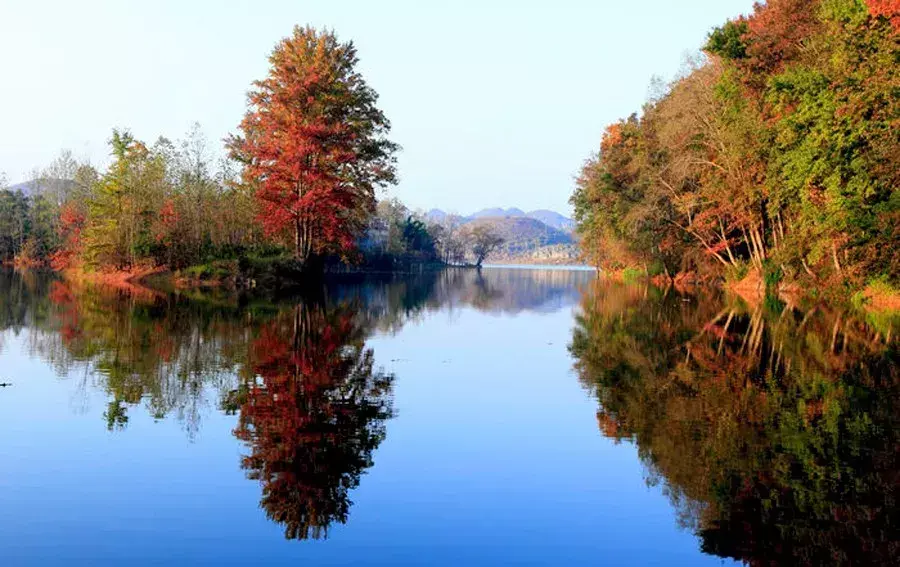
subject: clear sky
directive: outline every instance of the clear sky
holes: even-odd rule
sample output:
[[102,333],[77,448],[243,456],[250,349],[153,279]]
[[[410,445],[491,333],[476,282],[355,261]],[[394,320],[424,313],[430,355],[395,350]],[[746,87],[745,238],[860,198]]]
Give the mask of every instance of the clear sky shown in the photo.
[[569,213],[568,198],[581,163],[597,148],[605,125],[640,108],[654,74],[668,79],[677,72],[686,53],[699,49],[711,28],[752,8],[752,0],[555,0],[551,1],[295,0],[143,0],[0,0],[0,170],[13,182],[25,180],[34,167],[46,165],[63,147],[101,167],[108,162],[106,141],[113,127],[129,127],[139,139],[180,138],[195,121],[200,123],[217,150],[242,117],[249,82],[265,76],[269,50],[297,24],[333,27],[341,38],[356,42],[364,75],[381,96],[381,105],[394,125],[393,138],[404,147],[399,160],[401,183],[388,191],[414,208],[440,208],[463,213],[490,206],[517,206],[524,209],[548,208]]

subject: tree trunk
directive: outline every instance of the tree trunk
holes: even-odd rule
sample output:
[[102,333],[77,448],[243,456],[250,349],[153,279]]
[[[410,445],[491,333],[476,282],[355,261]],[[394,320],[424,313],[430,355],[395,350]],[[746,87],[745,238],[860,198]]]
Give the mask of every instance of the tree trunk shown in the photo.
[[839,261],[836,242],[832,242],[832,255],[835,268],[838,274],[842,276],[842,269]]
[[298,262],[302,260],[301,253],[301,221],[299,215],[295,219],[295,258]]

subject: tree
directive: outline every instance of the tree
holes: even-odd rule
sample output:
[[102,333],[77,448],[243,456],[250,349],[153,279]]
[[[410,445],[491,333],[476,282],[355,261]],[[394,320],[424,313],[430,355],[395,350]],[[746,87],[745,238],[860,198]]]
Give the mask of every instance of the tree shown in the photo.
[[0,261],[11,261],[20,253],[28,235],[29,200],[20,190],[14,191],[6,189],[0,191]]
[[475,259],[476,266],[480,268],[487,257],[504,243],[504,239],[497,234],[488,225],[477,225],[471,229],[469,236],[469,241],[472,253]]
[[84,232],[85,252],[89,263],[98,266],[111,266],[117,268],[133,267],[141,260],[150,258],[154,243],[152,223],[161,207],[166,193],[166,162],[160,154],[152,151],[126,131],[114,130],[110,143],[115,160],[109,170],[95,186],[89,204],[89,219]]
[[355,245],[374,209],[376,189],[396,182],[394,154],[399,147],[387,139],[391,124],[376,104],[378,96],[356,69],[358,61],[356,49],[352,43],[341,43],[333,32],[295,27],[293,34],[278,44],[269,58],[271,66],[268,77],[256,83],[248,96],[249,110],[240,125],[241,135],[231,137],[227,144],[233,156],[244,164],[244,180],[256,188],[256,196],[262,206],[262,221],[269,235],[292,234],[295,259],[305,264],[313,254],[335,253],[345,256]]

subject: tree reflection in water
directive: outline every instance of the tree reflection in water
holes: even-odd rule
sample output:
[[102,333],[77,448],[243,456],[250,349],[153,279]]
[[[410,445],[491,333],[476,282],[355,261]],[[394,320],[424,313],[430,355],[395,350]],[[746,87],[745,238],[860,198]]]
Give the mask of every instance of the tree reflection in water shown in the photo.
[[240,416],[235,435],[247,444],[250,452],[241,463],[250,478],[261,481],[263,494],[261,504],[271,519],[284,525],[286,538],[293,539],[321,538],[332,523],[346,523],[350,505],[349,492],[358,486],[363,472],[373,464],[372,454],[385,437],[385,421],[392,416],[392,375],[374,369],[374,352],[365,346],[365,330],[358,317],[358,310],[347,304],[329,308],[322,305],[303,303],[280,314],[263,326],[251,349],[253,377],[235,395],[240,398]]
[[652,484],[661,484],[678,511],[683,525],[698,534],[703,551],[753,564],[893,564],[900,555],[900,509],[896,500],[900,483],[900,374],[897,341],[889,329],[877,329],[847,315],[820,306],[802,309],[771,299],[753,308],[728,298],[668,294],[652,289],[599,284],[584,299],[570,348],[581,381],[599,401],[598,424],[605,436],[636,444]]
[[75,380],[86,405],[89,391],[100,390],[107,396],[102,419],[108,429],[127,433],[131,413],[142,407],[156,419],[177,419],[191,439],[200,434],[202,416],[218,409],[238,417],[234,433],[246,446],[241,465],[262,487],[261,505],[271,519],[284,525],[286,537],[300,539],[325,537],[332,524],[348,521],[351,493],[373,461],[373,454],[384,438],[392,410],[393,376],[377,368],[374,351],[365,344],[374,332],[392,333],[427,313],[466,307],[488,312],[552,311],[577,302],[578,285],[594,278],[591,273],[451,270],[408,277],[345,279],[293,297],[240,296],[214,290],[168,294],[136,287],[125,290],[83,287],[46,274],[0,270],[0,347],[6,333],[24,333],[29,353],[49,363],[61,377]]

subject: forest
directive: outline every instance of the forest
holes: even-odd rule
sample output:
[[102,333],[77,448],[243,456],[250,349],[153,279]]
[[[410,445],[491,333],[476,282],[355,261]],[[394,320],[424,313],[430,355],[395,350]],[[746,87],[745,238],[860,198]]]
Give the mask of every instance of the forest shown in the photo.
[[900,234],[900,30],[900,3],[896,0],[771,0],[756,4],[751,14],[730,21],[710,33],[703,52],[670,84],[656,83],[642,111],[607,127],[598,153],[584,164],[572,199],[584,254],[595,265],[609,272],[670,280],[716,282],[770,289],[813,289],[897,297],[900,286],[900,257],[895,250]]
[[485,231],[462,232],[451,222],[431,222],[380,192],[397,181],[396,157],[399,147],[388,138],[390,123],[377,105],[378,96],[356,69],[358,58],[352,42],[342,44],[333,33],[297,26],[291,36],[278,43],[269,58],[270,72],[266,78],[254,83],[247,97],[247,113],[235,133],[227,139],[221,158],[196,124],[180,142],[163,137],[149,144],[135,138],[127,129],[114,129],[109,141],[111,162],[104,171],[76,159],[66,150],[46,168],[35,170],[29,181],[12,188],[0,176],[0,262],[27,267],[47,266],[60,271],[137,274],[165,270],[179,272],[186,281],[272,273],[288,276],[350,266],[393,270],[416,265],[472,262],[478,265],[498,243],[495,235]]

